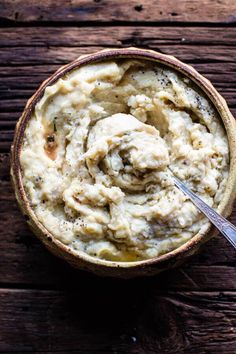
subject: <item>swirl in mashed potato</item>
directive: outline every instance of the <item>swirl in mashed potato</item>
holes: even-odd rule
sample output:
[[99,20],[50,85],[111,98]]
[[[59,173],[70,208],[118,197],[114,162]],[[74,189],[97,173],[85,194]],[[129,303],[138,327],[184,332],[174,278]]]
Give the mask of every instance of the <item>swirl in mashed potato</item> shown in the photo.
[[56,238],[76,251],[81,251],[93,256],[107,260],[130,261],[152,258],[170,251],[181,245],[203,229],[208,223],[189,200],[174,186],[169,168],[195,192],[212,207],[217,208],[224,190],[228,174],[229,158],[227,138],[218,116],[204,94],[196,89],[192,82],[168,68],[147,61],[129,60],[117,60],[88,65],[73,71],[46,89],[42,98],[38,103],[25,131],[21,160],[24,186],[37,218]]

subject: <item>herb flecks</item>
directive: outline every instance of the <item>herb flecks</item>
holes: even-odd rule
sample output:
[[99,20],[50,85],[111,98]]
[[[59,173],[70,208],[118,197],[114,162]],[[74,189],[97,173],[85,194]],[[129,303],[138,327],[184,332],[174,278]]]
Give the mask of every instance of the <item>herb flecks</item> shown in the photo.
[[55,141],[55,139],[54,135],[48,135],[47,138],[47,143],[51,143]]
[[57,117],[54,117],[53,122],[53,128],[54,132],[57,132],[57,128],[56,123]]

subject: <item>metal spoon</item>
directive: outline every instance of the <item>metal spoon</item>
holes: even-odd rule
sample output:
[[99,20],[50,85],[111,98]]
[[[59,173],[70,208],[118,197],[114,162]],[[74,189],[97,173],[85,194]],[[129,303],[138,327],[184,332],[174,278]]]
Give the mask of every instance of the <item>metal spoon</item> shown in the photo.
[[184,183],[183,183],[177,178],[172,174],[172,177],[175,185],[186,195],[187,195],[194,204],[212,223],[226,238],[236,249],[236,227],[231,223],[219,214],[212,208],[209,206],[194,193],[186,187]]

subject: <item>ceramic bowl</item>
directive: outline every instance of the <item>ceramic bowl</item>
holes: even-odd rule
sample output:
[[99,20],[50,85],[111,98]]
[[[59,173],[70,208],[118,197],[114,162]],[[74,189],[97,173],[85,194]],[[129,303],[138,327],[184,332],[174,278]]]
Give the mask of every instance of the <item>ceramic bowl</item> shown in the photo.
[[225,101],[208,80],[201,75],[192,67],[183,63],[172,56],[168,56],[154,51],[135,48],[129,48],[125,49],[112,49],[100,51],[96,53],[80,57],[67,65],[62,67],[43,83],[32,97],[28,101],[22,115],[17,124],[15,132],[14,140],[11,151],[11,174],[17,200],[28,223],[37,236],[53,254],[65,260],[75,267],[88,270],[103,275],[121,277],[128,277],[148,275],[158,273],[166,269],[179,265],[189,257],[197,252],[200,246],[212,237],[216,235],[216,231],[213,227],[209,227],[201,233],[196,234],[193,238],[178,248],[168,253],[155,258],[142,261],[132,262],[117,262],[107,261],[92,257],[83,253],[75,252],[59,241],[40,223],[31,207],[22,183],[22,174],[20,162],[20,156],[25,128],[30,118],[36,104],[40,100],[44,93],[46,87],[53,84],[60,78],[73,69],[92,63],[111,59],[126,58],[135,58],[160,63],[168,68],[170,67],[191,79],[208,97],[218,112],[226,131],[228,139],[230,152],[230,171],[225,191],[219,206],[219,210],[222,215],[226,217],[230,215],[236,192],[236,128],[235,121],[229,110]]

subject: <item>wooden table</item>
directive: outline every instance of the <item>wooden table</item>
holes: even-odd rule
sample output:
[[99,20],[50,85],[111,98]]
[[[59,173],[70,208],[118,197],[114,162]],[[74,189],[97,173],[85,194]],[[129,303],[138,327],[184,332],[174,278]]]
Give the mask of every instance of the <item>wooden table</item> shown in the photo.
[[[43,80],[60,66],[85,53],[90,53],[102,48],[136,46],[153,49],[168,54],[175,55],[184,62],[192,64],[199,72],[209,78],[226,99],[233,114],[236,114],[236,2],[232,0],[175,1],[171,0],[150,1],[146,0],[113,0],[76,1],[0,0],[0,28],[0,105],[0,214],[0,353],[69,353],[92,354],[107,353],[174,354],[217,354],[236,353],[236,253],[228,243],[220,236],[206,244],[199,255],[179,269],[169,271],[159,276],[144,279],[122,280],[99,278],[87,273],[74,270],[50,254],[30,232],[16,204],[9,177],[9,150],[13,136],[15,124],[27,100]],[[230,221],[236,222],[236,207]]]

